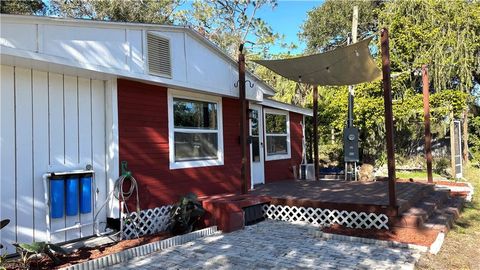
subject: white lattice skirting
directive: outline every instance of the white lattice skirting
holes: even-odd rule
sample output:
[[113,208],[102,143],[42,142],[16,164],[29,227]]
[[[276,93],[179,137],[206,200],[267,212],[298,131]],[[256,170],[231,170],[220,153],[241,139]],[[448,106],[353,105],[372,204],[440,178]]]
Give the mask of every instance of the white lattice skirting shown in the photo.
[[298,207],[294,206],[274,205],[268,205],[264,204],[263,209],[265,218],[275,220],[279,220],[293,222],[300,221],[310,223],[316,225],[326,225],[339,224],[351,228],[363,228],[367,229],[371,228],[384,229],[388,229],[388,217],[384,214],[368,213],[362,212],[358,213],[354,211],[343,211],[327,209]]
[[173,205],[168,205],[156,208],[144,210],[140,211],[139,217],[135,211],[130,214],[130,218],[127,218],[127,214],[123,213],[122,216],[122,239],[128,239],[135,238],[137,235],[140,236],[157,233],[158,232],[165,231],[167,228],[169,220],[169,212]]

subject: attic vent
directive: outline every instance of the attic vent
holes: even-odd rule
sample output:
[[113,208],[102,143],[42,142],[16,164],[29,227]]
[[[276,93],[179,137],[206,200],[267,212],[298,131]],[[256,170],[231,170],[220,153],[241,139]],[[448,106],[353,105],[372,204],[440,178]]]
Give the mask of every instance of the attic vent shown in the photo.
[[147,41],[148,61],[149,73],[153,75],[157,75],[162,76],[171,77],[171,64],[170,47],[170,43],[169,39],[161,37],[157,35],[151,33],[147,33]]

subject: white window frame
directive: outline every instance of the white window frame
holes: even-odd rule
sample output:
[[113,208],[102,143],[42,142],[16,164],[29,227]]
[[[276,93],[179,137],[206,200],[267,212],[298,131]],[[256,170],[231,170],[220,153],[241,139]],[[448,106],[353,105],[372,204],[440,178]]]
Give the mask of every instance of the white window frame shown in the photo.
[[[289,113],[288,111],[276,110],[277,109],[264,108],[263,113],[263,125],[264,139],[264,143],[266,147],[264,147],[265,155],[265,160],[267,161],[278,160],[287,159],[291,159],[291,153],[290,130],[290,126]],[[266,127],[267,129],[266,114],[286,115],[287,138],[287,154],[279,155],[273,155],[269,156],[268,153],[268,148],[267,134]],[[268,136],[285,136],[283,135],[269,134]]]
[[[172,170],[177,169],[192,168],[224,165],[224,156],[223,133],[223,126],[222,99],[221,97],[173,89],[168,89],[168,119],[169,141],[169,168]],[[174,135],[175,131],[186,132],[192,133],[191,129],[174,128],[174,122],[173,99],[175,98],[180,98],[188,100],[210,102],[217,103],[217,128],[218,140],[217,159],[196,160],[184,161],[175,161],[175,148]],[[198,132],[205,132],[203,131],[197,131]],[[208,131],[209,134],[211,131]]]

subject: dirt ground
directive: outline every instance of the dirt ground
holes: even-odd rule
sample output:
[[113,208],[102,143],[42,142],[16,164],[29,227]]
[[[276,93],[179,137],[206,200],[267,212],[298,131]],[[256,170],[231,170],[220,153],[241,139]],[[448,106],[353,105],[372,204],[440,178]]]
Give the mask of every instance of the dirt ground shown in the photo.
[[476,168],[465,168],[465,177],[475,186],[475,192],[472,203],[467,203],[463,212],[450,232],[448,233],[441,250],[437,255],[428,254],[424,255],[416,265],[417,269],[436,269],[440,270],[449,269],[469,269],[476,270],[480,269],[480,169]]
[[[101,257],[137,246],[159,241],[171,237],[171,234],[165,232],[161,232],[156,234],[141,237],[137,239],[124,240],[116,243],[107,244],[99,247],[89,248],[81,248],[77,251],[64,256],[59,256],[63,263],[60,265],[54,265],[52,261],[47,257],[37,260],[32,260],[29,265],[31,270],[40,270],[55,269],[68,266]],[[24,269],[23,265],[18,261],[12,261],[7,264],[5,268],[11,270]]]

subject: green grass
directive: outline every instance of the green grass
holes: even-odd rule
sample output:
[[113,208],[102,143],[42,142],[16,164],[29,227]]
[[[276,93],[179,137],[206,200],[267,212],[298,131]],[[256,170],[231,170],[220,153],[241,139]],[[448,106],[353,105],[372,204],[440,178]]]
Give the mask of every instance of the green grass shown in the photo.
[[[410,179],[408,178],[419,179],[427,179],[427,175],[426,171],[397,171],[396,173],[396,177],[404,179]],[[434,173],[433,174],[433,178],[436,180],[445,180],[446,178],[438,174]]]
[[464,210],[454,226],[448,234],[440,252],[436,255],[427,254],[422,257],[417,265],[417,269],[480,269],[480,169],[471,167],[464,170],[465,177],[475,188],[475,193],[472,202],[466,204]]

